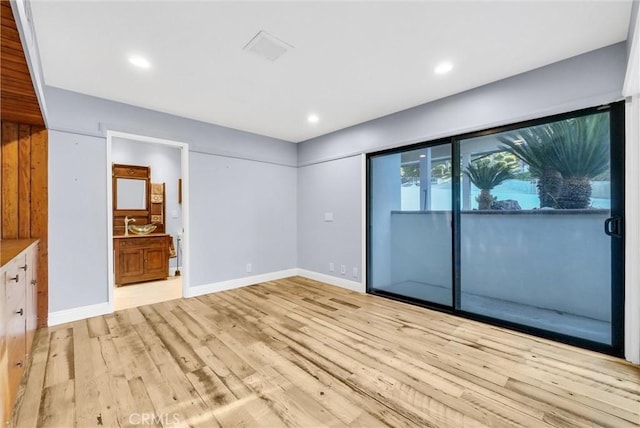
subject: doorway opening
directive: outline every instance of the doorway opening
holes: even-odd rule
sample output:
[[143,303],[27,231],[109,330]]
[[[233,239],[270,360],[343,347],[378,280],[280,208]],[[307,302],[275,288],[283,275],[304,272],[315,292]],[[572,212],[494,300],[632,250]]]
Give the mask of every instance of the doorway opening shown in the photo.
[[108,264],[109,280],[108,299],[111,311],[151,304],[183,297],[189,284],[188,169],[188,147],[186,143],[114,131],[107,131],[107,172]]

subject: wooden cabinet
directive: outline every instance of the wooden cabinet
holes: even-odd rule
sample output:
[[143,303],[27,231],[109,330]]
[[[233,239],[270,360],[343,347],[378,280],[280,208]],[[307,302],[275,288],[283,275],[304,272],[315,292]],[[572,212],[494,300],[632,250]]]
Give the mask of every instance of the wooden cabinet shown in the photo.
[[39,245],[35,245],[35,249],[26,252],[26,262],[28,267],[27,274],[25,310],[26,334],[26,341],[27,345],[26,350],[27,357],[29,357],[31,353],[31,347],[38,325],[38,303],[37,299],[38,293],[38,281],[36,265],[37,265]]
[[154,234],[139,236],[135,235],[114,237],[115,269],[115,281],[118,286],[146,281],[167,279],[169,267],[169,257],[170,235],[166,234]]
[[0,272],[0,393],[2,404],[0,411],[0,426],[4,426],[8,420],[31,348],[37,324],[37,273],[38,240],[0,240],[2,265]]

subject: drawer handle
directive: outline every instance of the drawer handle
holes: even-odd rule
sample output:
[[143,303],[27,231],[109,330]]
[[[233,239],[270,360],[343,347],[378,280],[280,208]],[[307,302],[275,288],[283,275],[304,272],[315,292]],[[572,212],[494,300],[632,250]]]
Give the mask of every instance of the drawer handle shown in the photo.
[[23,265],[25,266],[20,267],[20,269],[24,270],[26,273],[28,266],[28,264]]
[[16,310],[16,314],[18,314],[22,316],[24,313],[24,312],[23,308],[20,308],[17,312]]
[[16,274],[16,276],[12,278],[10,276],[9,281],[15,281],[16,283],[19,282],[19,274]]
[[24,364],[23,360],[19,360],[18,364],[17,362],[16,365],[17,366],[21,368],[25,365]]

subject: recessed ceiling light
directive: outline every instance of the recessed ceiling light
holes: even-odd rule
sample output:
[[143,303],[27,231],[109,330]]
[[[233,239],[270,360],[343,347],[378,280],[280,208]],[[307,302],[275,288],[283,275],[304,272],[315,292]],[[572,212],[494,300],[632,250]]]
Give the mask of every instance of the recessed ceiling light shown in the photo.
[[319,117],[315,114],[311,114],[307,117],[307,121],[310,123],[317,123],[319,121]]
[[426,158],[426,154],[420,154],[419,157],[422,158]]
[[150,67],[151,65],[149,61],[145,58],[140,56],[130,56],[129,58],[129,62],[137,67],[146,69]]
[[437,74],[445,74],[449,72],[453,69],[453,64],[450,62],[443,62],[439,64],[434,68],[434,72]]
[[519,139],[517,139],[513,141],[513,144],[517,145],[521,145],[523,144],[523,140]]

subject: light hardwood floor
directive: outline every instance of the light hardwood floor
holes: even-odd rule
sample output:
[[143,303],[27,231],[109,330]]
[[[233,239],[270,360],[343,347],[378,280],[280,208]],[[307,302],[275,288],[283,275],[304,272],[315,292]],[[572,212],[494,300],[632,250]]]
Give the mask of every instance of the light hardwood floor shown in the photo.
[[29,375],[15,417],[18,427],[125,426],[155,425],[174,426],[254,426],[459,427],[472,426],[589,427],[593,426],[630,427],[640,423],[640,368],[618,359],[373,296],[360,294],[297,277],[189,299],[180,299],[123,311],[38,331]]
[[182,276],[173,276],[165,280],[148,282],[117,287],[114,290],[114,306],[115,310],[122,310],[161,302],[169,300],[177,299],[182,297]]

